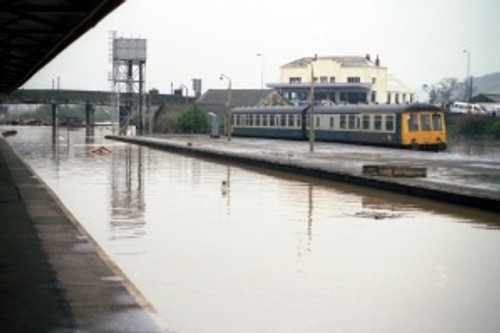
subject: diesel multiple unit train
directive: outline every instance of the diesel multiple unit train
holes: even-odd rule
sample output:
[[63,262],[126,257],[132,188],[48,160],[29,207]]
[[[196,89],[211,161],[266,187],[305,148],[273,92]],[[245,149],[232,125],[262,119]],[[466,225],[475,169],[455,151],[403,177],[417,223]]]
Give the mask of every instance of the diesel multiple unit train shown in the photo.
[[[314,106],[314,134],[315,140],[406,148],[422,150],[446,150],[446,131],[444,114],[443,110],[431,104],[416,103],[401,105],[344,105]],[[310,106],[277,106],[273,107],[238,107],[232,109],[232,136],[272,138],[303,140],[309,139],[311,114]]]

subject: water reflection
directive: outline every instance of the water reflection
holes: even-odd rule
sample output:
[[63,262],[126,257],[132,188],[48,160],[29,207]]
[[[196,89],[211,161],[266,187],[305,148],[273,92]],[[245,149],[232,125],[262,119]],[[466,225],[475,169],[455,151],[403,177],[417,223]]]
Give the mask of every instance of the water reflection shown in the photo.
[[111,231],[111,240],[116,240],[126,238],[136,238],[144,235],[146,222],[144,217],[146,206],[144,198],[143,151],[143,147],[135,147],[128,145],[120,149],[116,149],[112,152],[111,175],[111,217],[109,223]]
[[450,142],[449,147],[447,151],[450,153],[455,154],[466,156],[473,156],[478,157],[482,159],[487,158],[497,159],[499,155],[500,149],[500,143],[493,141],[476,141],[468,139],[461,139],[454,141]]

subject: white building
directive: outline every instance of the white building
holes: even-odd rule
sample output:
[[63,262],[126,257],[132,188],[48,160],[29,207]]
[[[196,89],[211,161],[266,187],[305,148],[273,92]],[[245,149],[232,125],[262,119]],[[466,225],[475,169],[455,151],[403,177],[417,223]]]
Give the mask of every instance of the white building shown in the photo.
[[368,55],[364,57],[356,56],[338,56],[301,58],[280,67],[280,82],[266,85],[273,88],[288,100],[297,103],[305,103],[310,99],[311,79],[313,75],[315,101],[329,101],[337,103],[348,103],[352,104],[359,103],[389,103],[393,104],[414,102],[415,93],[405,85],[391,75],[387,74],[387,68],[382,66],[378,55],[374,61]]

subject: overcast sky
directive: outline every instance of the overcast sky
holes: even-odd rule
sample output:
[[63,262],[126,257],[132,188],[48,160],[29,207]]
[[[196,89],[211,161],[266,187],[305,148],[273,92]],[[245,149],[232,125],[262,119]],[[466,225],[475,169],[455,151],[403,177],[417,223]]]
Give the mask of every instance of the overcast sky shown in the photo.
[[24,87],[29,88],[51,88],[53,79],[60,77],[61,89],[109,90],[111,86],[107,79],[111,68],[109,60],[109,31],[116,31],[122,37],[147,39],[146,87],[159,89],[163,93],[169,93],[172,85],[177,88],[184,83],[192,93],[191,78],[203,79],[203,92],[210,88],[227,88],[227,81],[219,82],[219,74],[223,73],[232,78],[233,88],[260,88],[262,60],[264,64],[264,82],[279,82],[279,67],[300,57],[313,56],[370,55],[379,55],[382,65],[413,89],[419,90],[423,84],[432,84],[446,77],[465,78],[467,70],[467,56],[464,49],[471,52],[471,75],[477,76],[500,71],[500,0],[494,0],[298,0],[260,0],[246,1],[224,0],[128,0],[36,74]]

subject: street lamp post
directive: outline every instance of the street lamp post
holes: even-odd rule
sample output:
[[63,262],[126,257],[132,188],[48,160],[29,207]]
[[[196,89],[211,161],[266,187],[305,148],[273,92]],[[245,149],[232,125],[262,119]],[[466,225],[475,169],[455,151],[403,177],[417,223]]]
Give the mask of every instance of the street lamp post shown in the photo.
[[310,97],[310,129],[309,138],[310,148],[310,152],[314,152],[315,131],[314,112],[314,105],[315,101],[314,92],[314,73],[313,62],[317,60],[317,55],[315,54],[314,58],[311,59],[310,68],[311,76]]
[[470,74],[471,52],[467,50],[464,49],[463,52],[467,54],[467,71],[466,84],[466,88],[465,86],[466,91],[465,93],[467,102],[470,102],[471,98],[472,90],[472,79],[470,75]]
[[[185,99],[186,109],[187,109],[189,95],[188,91],[188,87],[186,85],[182,84],[180,84],[181,90],[183,87],[186,91],[186,95]],[[194,133],[194,110],[191,115],[191,133]],[[185,111],[188,112],[190,111]]]
[[264,81],[264,72],[265,58],[264,54],[260,53],[257,53],[257,56],[260,57],[261,57],[261,89],[263,89]]
[[219,80],[220,79],[221,80],[225,79],[228,80],[228,90],[226,106],[226,119],[225,119],[227,135],[227,140],[230,141],[231,139],[231,134],[232,128],[231,130],[232,125],[231,112],[231,89],[232,81],[228,76],[224,74],[220,74]]

